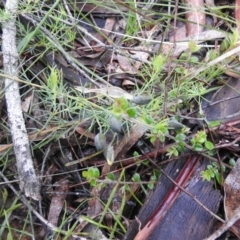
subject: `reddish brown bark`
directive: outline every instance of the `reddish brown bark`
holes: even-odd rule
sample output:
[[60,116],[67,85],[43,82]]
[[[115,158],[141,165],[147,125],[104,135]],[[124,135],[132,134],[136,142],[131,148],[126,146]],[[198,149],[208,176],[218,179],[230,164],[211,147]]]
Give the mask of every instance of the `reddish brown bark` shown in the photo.
[[204,1],[202,0],[185,0],[187,11],[185,18],[186,18],[187,22],[186,21],[187,36],[191,36],[200,34],[203,30],[204,26],[206,22],[206,16],[204,12]]

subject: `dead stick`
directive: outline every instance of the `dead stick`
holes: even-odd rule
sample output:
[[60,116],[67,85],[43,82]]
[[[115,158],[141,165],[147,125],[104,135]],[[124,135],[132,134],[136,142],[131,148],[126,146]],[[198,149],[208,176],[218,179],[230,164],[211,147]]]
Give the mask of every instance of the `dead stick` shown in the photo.
[[[40,184],[34,170],[28,138],[21,107],[21,99],[20,95],[18,82],[11,79],[12,78],[5,77],[5,94],[7,106],[8,118],[10,126],[11,134],[13,142],[16,159],[18,173],[20,181],[20,188],[24,191],[26,196],[32,197],[33,199],[38,200],[41,198],[40,191]],[[18,0],[7,0],[5,6],[5,13],[10,17],[3,23],[2,32],[2,45],[3,57],[4,73],[10,76],[18,77],[18,54],[16,46],[16,18],[18,7]]]
[[238,209],[238,212],[234,215],[221,226],[220,228],[207,238],[203,239],[206,240],[214,240],[224,233],[226,231],[233,225],[234,225],[236,221],[240,219],[240,209]]

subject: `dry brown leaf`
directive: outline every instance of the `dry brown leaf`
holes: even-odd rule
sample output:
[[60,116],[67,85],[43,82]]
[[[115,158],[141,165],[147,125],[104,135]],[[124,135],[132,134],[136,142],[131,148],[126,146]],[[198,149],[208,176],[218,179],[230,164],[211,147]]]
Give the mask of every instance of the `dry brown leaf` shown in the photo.
[[[104,28],[100,30],[101,31],[95,34],[93,35],[102,42],[111,42],[111,39],[106,39],[112,31],[114,26],[116,22],[116,18],[107,18],[105,22]],[[97,48],[95,46],[94,51],[98,52],[102,52],[105,50],[101,47]],[[94,46],[94,44],[91,45]],[[96,44],[98,44],[97,42]],[[92,42],[93,44],[93,41]]]
[[130,134],[125,135],[121,142],[118,145],[115,150],[115,159],[124,159],[124,156],[129,150],[145,133],[149,128],[148,125],[142,124],[144,123],[136,123],[131,129],[129,133]]
[[68,189],[68,180],[64,179],[56,183],[59,186],[55,188],[56,192],[54,195],[52,199],[48,216],[48,222],[54,225],[54,226],[58,226],[58,222],[59,216],[62,210],[66,196],[67,195],[66,192]]
[[134,65],[136,69],[138,69],[143,65],[141,64],[147,60],[149,56],[149,52],[146,51],[151,51],[151,48],[150,47],[142,46],[136,46],[138,47],[134,47],[132,51],[131,49],[131,53],[133,54],[134,59],[136,59],[139,61],[136,61]]
[[129,59],[128,57],[123,56],[119,54],[117,54],[117,57],[120,68],[125,72],[129,73],[130,74],[137,74],[137,69],[135,68],[133,63],[134,61]]
[[137,85],[133,82],[129,80],[125,79],[124,81],[123,79],[122,86],[133,86]]
[[[224,183],[224,190],[225,194],[224,199],[224,207],[226,218],[228,221],[230,219],[236,214],[240,211],[240,177],[239,179],[240,173],[240,159],[238,159],[235,166],[229,174]],[[234,231],[236,235],[236,232],[239,232],[240,228],[240,221],[237,221],[234,226],[233,229],[238,231]]]
[[32,101],[33,96],[32,92],[29,92],[22,102],[21,105],[24,112],[28,112]]

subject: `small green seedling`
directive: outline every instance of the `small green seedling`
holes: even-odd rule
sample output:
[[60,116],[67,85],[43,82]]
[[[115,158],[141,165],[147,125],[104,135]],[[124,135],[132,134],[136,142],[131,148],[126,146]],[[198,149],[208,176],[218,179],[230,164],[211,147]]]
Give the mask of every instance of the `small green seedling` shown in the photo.
[[155,184],[156,184],[158,179],[160,175],[160,172],[159,171],[154,169],[152,175],[150,179],[150,181],[148,184],[147,183],[148,189],[152,190],[153,189]]
[[210,151],[214,149],[214,147],[213,143],[207,140],[207,133],[206,135],[205,131],[199,131],[191,140],[191,142],[192,146],[195,151],[203,151],[204,149],[204,147],[208,150]]
[[114,99],[113,108],[112,113],[113,111],[113,113],[117,118],[121,118],[122,114],[127,110],[129,104],[128,103],[127,99],[123,97],[121,97]]
[[200,50],[201,46],[197,46],[196,42],[194,40],[190,40],[188,44],[189,49],[191,53],[192,53],[196,52]]
[[[219,171],[219,167],[218,163],[215,162],[210,165],[208,165],[206,170],[201,172],[201,176],[202,176],[204,180],[209,181],[210,181],[215,178],[220,185],[224,182],[223,181],[221,173]],[[226,169],[224,165],[222,165],[221,168],[222,168],[222,172],[225,172]]]
[[110,171],[107,175],[107,179],[111,180],[112,181],[116,180],[115,179],[115,175],[111,172]]
[[89,167],[87,171],[83,171],[82,174],[82,176],[88,180],[91,186],[96,186],[97,180],[99,178],[100,174],[99,169],[95,167]]
[[165,135],[169,133],[168,130],[168,125],[167,120],[164,120],[154,125],[153,129],[151,134],[147,134],[148,137],[150,137],[150,141],[153,142],[158,138],[161,142],[164,142],[165,140]]

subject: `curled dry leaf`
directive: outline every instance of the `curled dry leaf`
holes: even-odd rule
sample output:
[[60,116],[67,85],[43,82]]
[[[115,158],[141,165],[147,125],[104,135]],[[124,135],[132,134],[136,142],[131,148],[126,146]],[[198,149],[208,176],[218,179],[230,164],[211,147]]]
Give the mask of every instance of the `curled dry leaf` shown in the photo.
[[138,69],[143,65],[141,64],[147,60],[149,56],[149,52],[147,51],[151,51],[153,50],[149,47],[145,46],[137,46],[132,49],[134,50],[131,50],[132,55],[133,53],[133,58],[137,60],[134,65],[136,69]]
[[134,82],[127,79],[125,79],[124,81],[123,79],[122,86],[127,86],[125,87],[130,86],[131,87],[136,85]]
[[32,101],[33,96],[32,92],[29,92],[25,98],[23,102],[22,100],[21,107],[22,105],[22,109],[24,112],[28,112],[29,109]]
[[114,162],[114,149],[112,145],[113,144],[110,144],[105,148],[103,153],[106,160],[109,166],[111,166]]
[[48,222],[54,225],[54,226],[58,226],[58,222],[60,214],[64,205],[65,199],[67,195],[67,191],[69,186],[68,180],[64,179],[57,183],[58,187],[56,187],[56,193],[54,193],[54,195],[52,199],[48,216]]
[[137,70],[133,65],[133,60],[132,60],[127,57],[123,56],[119,54],[117,56],[118,62],[120,66],[120,67],[123,71],[128,73],[131,74],[137,74]]

